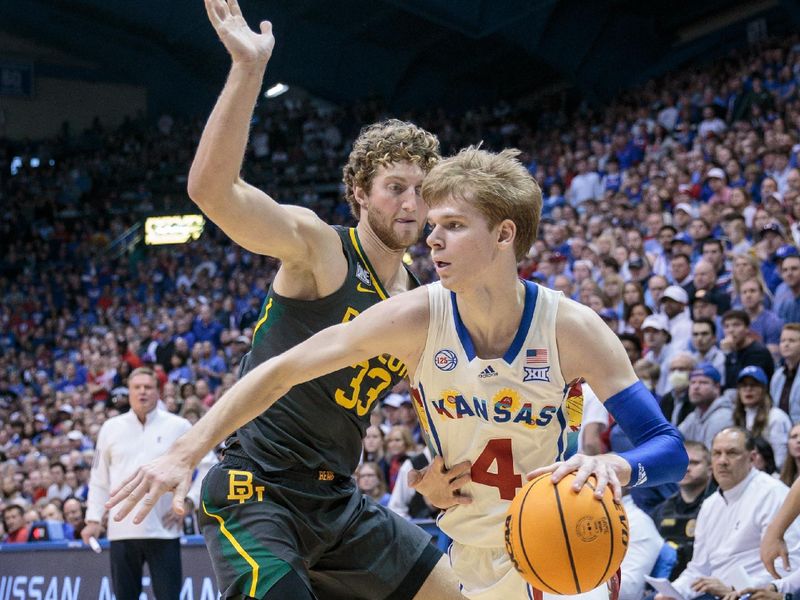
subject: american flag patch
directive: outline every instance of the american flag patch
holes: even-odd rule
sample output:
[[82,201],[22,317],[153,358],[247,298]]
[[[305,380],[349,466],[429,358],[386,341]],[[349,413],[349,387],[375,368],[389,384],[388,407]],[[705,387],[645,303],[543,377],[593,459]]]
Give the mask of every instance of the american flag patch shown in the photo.
[[528,365],[542,365],[548,363],[548,353],[547,349],[543,348],[538,348],[534,349],[526,349],[526,359],[525,363]]

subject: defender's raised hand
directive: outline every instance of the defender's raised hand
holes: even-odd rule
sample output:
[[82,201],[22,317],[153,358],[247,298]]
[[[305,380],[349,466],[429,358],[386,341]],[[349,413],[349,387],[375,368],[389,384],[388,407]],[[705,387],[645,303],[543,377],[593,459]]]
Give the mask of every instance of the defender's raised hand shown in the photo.
[[234,62],[243,63],[266,64],[270,58],[275,44],[271,23],[267,21],[260,22],[260,33],[251,30],[243,16],[237,0],[205,0],[206,9],[210,21]]

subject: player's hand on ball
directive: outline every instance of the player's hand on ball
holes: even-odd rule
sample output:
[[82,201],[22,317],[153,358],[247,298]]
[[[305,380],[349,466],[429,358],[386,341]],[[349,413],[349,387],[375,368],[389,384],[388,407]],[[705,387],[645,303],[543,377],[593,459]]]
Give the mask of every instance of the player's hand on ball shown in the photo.
[[461,493],[461,488],[471,481],[470,469],[472,464],[468,461],[458,463],[448,470],[445,466],[443,460],[440,456],[436,456],[428,466],[421,470],[411,470],[408,475],[408,485],[424,496],[431,505],[441,509],[446,509],[459,504],[468,504],[472,502],[471,498]]
[[268,20],[260,22],[260,33],[251,30],[243,16],[237,0],[205,0],[206,10],[210,21],[234,61],[241,63],[265,63],[270,59],[275,43],[271,24]]
[[193,469],[191,465],[180,462],[168,453],[143,466],[114,489],[105,505],[109,509],[120,504],[120,509],[113,517],[117,521],[124,519],[137,505],[142,504],[132,521],[136,524],[141,523],[162,495],[170,491],[174,492],[172,511],[179,516],[184,516],[184,501],[190,486]]
[[527,479],[530,480],[547,473],[552,473],[552,481],[556,483],[569,473],[576,472],[573,490],[579,491],[590,475],[595,475],[597,482],[594,491],[595,498],[601,498],[606,487],[610,486],[616,501],[620,503],[622,496],[622,481],[627,483],[630,478],[630,467],[626,460],[617,455],[607,454],[592,456],[576,454],[566,461],[557,462],[545,467],[538,468],[527,475]]

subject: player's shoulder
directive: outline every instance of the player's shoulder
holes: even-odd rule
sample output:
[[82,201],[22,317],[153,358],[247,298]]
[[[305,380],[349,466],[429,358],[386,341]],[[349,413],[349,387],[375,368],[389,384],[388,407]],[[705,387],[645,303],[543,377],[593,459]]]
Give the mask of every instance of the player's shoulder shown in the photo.
[[557,328],[565,333],[584,334],[591,329],[589,328],[604,324],[598,315],[592,309],[561,294],[559,300],[557,318]]

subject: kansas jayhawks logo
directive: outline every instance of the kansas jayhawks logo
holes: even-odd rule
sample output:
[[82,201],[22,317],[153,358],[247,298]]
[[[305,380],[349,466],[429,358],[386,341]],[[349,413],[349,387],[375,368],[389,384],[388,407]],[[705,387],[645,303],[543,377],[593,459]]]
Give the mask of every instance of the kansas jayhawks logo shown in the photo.
[[443,371],[452,371],[456,367],[458,362],[456,354],[452,350],[446,349],[442,349],[435,354],[434,358],[434,362],[437,368]]

